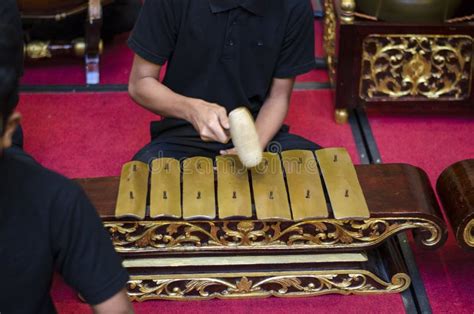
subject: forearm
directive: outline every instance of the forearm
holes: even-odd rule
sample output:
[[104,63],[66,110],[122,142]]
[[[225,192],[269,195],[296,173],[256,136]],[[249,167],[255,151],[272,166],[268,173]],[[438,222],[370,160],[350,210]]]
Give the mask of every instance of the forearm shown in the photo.
[[96,305],[92,307],[94,314],[107,314],[111,313],[124,314],[133,314],[134,310],[128,298],[127,293],[125,289],[123,289],[115,295],[109,299],[100,304]]
[[164,85],[156,79],[152,77],[145,77],[136,80],[129,85],[129,92],[135,102],[136,102],[143,107],[155,113],[165,117],[170,117],[182,119],[190,121],[193,108],[192,102],[198,100],[183,96],[176,93]]
[[265,102],[260,111],[256,120],[256,126],[262,148],[265,149],[270,142],[275,136],[280,129],[287,115],[289,106],[289,99],[285,97],[276,97],[274,98],[268,98]]

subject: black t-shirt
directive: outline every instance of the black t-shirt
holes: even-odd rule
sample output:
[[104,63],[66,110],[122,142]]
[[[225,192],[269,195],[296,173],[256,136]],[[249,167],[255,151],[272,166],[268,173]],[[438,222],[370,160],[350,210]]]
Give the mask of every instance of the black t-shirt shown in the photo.
[[33,163],[29,163],[18,159],[6,151],[0,161],[0,277],[2,281],[0,288],[0,313],[50,313],[55,311],[49,292],[51,285],[53,270],[56,269],[64,278],[66,282],[80,293],[89,304],[98,304],[108,299],[125,287],[128,277],[95,210],[81,189],[72,182]]
[[[267,97],[273,78],[290,78],[309,71],[315,67],[314,52],[314,18],[310,0],[147,0],[129,40],[129,45],[136,54],[153,63],[162,65],[168,63],[167,70],[163,83],[173,91],[184,96],[198,98],[224,106],[229,112],[239,106],[246,106],[256,116]],[[168,129],[188,123],[172,119],[162,127]]]

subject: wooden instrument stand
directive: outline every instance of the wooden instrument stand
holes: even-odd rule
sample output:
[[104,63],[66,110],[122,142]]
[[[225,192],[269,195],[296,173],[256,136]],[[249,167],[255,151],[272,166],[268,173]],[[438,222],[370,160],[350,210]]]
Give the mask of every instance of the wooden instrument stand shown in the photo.
[[[244,188],[235,177],[223,177],[218,166],[215,184],[213,168],[209,174],[186,172],[187,164],[194,163],[197,159],[183,161],[180,183],[180,171],[166,161],[160,169],[152,168],[149,194],[148,174],[145,181],[137,163],[125,165],[121,178],[113,177],[78,180],[98,210],[118,253],[123,257],[125,266],[132,276],[127,289],[132,300],[141,301],[153,299],[178,300],[226,299],[275,296],[282,297],[323,295],[328,293],[353,294],[398,293],[410,287],[411,280],[403,260],[393,238],[398,233],[411,230],[418,245],[434,250],[446,241],[447,230],[426,174],[420,169],[408,165],[392,164],[355,166],[355,173],[365,200],[359,203],[350,168],[344,161],[345,155],[340,151],[328,151],[331,158],[324,161],[318,157],[325,192],[321,196],[312,189],[321,176],[316,173],[310,181],[304,172],[299,180],[293,180],[294,174],[286,166],[284,173],[277,169],[274,173],[259,175],[253,170],[246,175],[251,175],[252,205],[249,217],[239,218],[229,212],[231,208],[239,216],[247,216],[241,206]],[[349,212],[343,212],[349,205],[366,203],[368,211],[366,218],[355,218],[365,214],[358,205]],[[305,210],[322,200],[329,210],[321,215],[316,208],[311,211]],[[288,218],[262,218],[285,215],[284,206],[290,196],[291,211]],[[180,184],[183,189],[182,197],[178,197],[178,212],[168,206],[180,192]],[[308,155],[294,150],[290,155],[298,160]],[[311,197],[303,211],[297,206]],[[178,189],[173,189],[175,173],[178,179]],[[278,183],[280,175],[285,189],[281,191]],[[206,187],[208,177],[212,179],[210,188]],[[215,218],[199,218],[197,207],[203,216]],[[209,206],[200,206],[210,198]],[[264,159],[276,157],[265,153]],[[163,202],[159,208],[155,207],[157,201]],[[334,173],[327,177],[328,169]],[[340,201],[345,205],[339,210]],[[215,187],[218,195],[214,200]],[[220,185],[219,180],[224,180],[224,185]],[[164,190],[159,182],[167,186]],[[341,215],[345,218],[334,218]]]
[[327,57],[331,82],[336,91],[335,100],[335,118],[338,123],[347,123],[349,110],[360,107],[375,111],[395,113],[474,113],[474,76],[473,72],[474,40],[474,16],[460,17],[442,24],[424,25],[393,23],[378,21],[373,17],[357,13],[357,0],[325,0],[325,17],[324,46]]
[[441,175],[437,183],[437,191],[445,210],[447,216],[455,233],[458,244],[466,250],[474,251],[474,159],[470,159],[459,162],[447,168]]

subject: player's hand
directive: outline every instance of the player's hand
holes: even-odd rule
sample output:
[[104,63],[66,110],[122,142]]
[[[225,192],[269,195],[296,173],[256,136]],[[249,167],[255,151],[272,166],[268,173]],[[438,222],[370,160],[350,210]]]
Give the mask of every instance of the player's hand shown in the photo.
[[202,140],[208,142],[218,142],[226,144],[230,139],[229,131],[230,127],[226,109],[218,104],[210,103],[203,100],[197,100],[192,105],[192,112],[190,121],[199,134]]
[[231,148],[233,149],[223,150],[222,151],[221,149],[220,154],[224,156],[227,155],[237,155],[237,152],[235,148]]

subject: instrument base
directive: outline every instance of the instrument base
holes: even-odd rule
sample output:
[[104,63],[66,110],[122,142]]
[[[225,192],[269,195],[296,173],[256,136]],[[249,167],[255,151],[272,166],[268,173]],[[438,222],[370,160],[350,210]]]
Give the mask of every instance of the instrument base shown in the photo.
[[131,301],[162,300],[173,300],[184,301],[218,299],[236,299],[276,297],[310,297],[328,294],[355,295],[390,293],[399,293],[407,289],[412,283],[394,242],[390,241],[379,248],[366,253],[354,253],[351,257],[359,255],[366,257],[365,261],[351,261],[341,254],[342,258],[334,262],[336,254],[328,259],[332,262],[322,262],[317,257],[314,262],[306,262],[287,264],[277,262],[281,258],[288,258],[292,255],[264,257],[257,255],[253,257],[257,262],[253,265],[244,263],[228,265],[212,262],[227,258],[223,256],[206,256],[212,266],[203,264],[195,266],[177,264],[166,267],[154,267],[149,263],[140,263],[140,258],[135,258],[132,263],[125,261],[125,265],[135,265],[128,268],[131,278],[127,286]]

